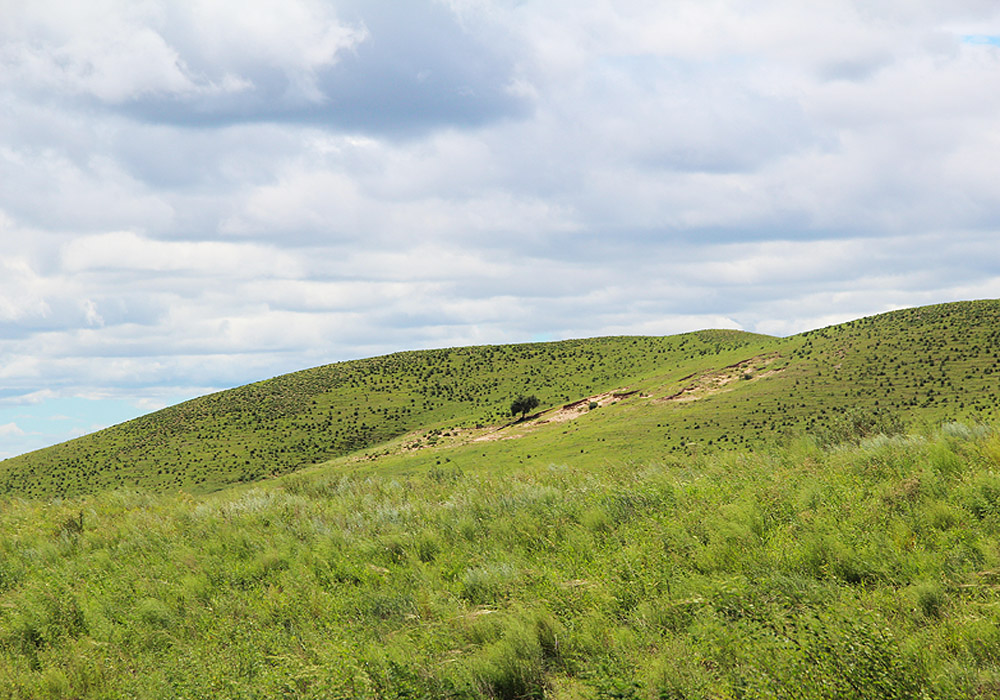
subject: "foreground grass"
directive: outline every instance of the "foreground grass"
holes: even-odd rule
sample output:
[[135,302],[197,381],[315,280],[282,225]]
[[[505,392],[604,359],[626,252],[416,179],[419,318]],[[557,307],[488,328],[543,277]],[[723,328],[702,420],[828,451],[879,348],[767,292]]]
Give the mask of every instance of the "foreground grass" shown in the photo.
[[1000,434],[953,424],[925,437],[874,438],[855,447],[822,450],[806,439],[778,449],[642,462],[446,465],[412,473],[296,474],[263,486],[208,497],[158,496],[119,492],[51,503],[8,500],[0,513],[0,689],[9,697],[289,698],[522,697],[605,698],[996,698],[1000,688]]

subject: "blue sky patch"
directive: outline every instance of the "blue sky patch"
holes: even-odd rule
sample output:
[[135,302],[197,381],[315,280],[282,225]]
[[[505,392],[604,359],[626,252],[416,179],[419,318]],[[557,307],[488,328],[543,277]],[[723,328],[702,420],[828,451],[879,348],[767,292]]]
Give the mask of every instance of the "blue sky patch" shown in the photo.
[[1000,35],[962,35],[962,43],[977,45],[987,45],[1000,46]]
[[0,459],[31,451],[48,445],[55,444],[138,417],[151,411],[127,400],[115,399],[53,398],[30,404],[0,406]]

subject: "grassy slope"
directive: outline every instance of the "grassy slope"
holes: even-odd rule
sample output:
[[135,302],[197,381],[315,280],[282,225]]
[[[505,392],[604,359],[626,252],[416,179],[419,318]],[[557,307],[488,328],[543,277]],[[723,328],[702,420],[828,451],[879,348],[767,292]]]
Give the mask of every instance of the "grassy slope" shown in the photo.
[[[606,391],[628,388],[642,391],[594,416],[547,427],[500,449],[520,458],[542,452],[560,460],[583,451],[596,459],[620,457],[655,458],[662,453],[761,445],[782,436],[815,429],[848,406],[877,406],[899,410],[910,422],[939,422],[945,419],[988,418],[997,407],[1000,372],[1000,301],[982,301],[932,306],[889,313],[782,339],[731,331],[707,331],[663,338],[620,337],[521,345],[410,352],[316,368],[194,400],[99,433],[0,463],[0,492],[36,497],[74,494],[127,485],[156,490],[210,491],[237,482],[253,481],[384,444],[407,434],[452,427],[501,424],[512,396],[522,392],[536,393],[547,408]],[[663,400],[725,366],[751,358],[749,380],[739,379],[693,402]],[[427,453],[389,457],[389,462],[425,463]],[[456,447],[455,458],[476,453],[476,445]],[[764,358],[778,358],[763,367]]]
[[[0,502],[0,685],[10,697],[378,697],[802,697],[995,697],[1000,691],[1000,477],[1000,434],[979,428],[921,428],[924,437],[875,439],[853,448],[822,451],[808,440],[758,447],[786,431],[807,430],[848,405],[896,405],[916,423],[963,415],[986,421],[994,405],[998,303],[985,302],[908,310],[781,340],[728,333],[522,346],[413,353],[313,370],[197,401],[118,429],[140,449],[160,430],[155,456],[178,454],[196,424],[204,437],[234,446],[255,432],[225,433],[282,400],[289,408],[272,423],[304,440],[333,405],[352,412],[363,389],[371,399],[358,416],[384,415],[383,408],[402,419],[383,442],[293,474],[202,496],[114,491],[49,502],[12,496]],[[512,394],[528,388],[550,405],[626,385],[641,392],[563,423],[542,423],[550,413],[498,432],[520,438],[470,443],[470,433],[446,429],[464,421],[490,423]],[[400,396],[393,382],[456,387],[469,381],[459,361],[485,369],[474,402]],[[716,393],[689,402],[663,401],[725,365],[777,352],[781,360],[755,360]],[[560,362],[535,364],[549,350]],[[356,403],[331,404],[348,394]]]
[[777,449],[666,457],[656,463],[511,462],[486,458],[462,467],[451,464],[406,474],[301,473],[204,497],[113,492],[54,502],[0,501],[0,688],[11,698],[527,698],[991,698],[1000,693],[1000,434],[953,425],[923,438],[874,439],[855,448],[823,451],[804,441]]
[[473,425],[501,422],[513,396],[522,392],[536,393],[544,405],[554,405],[657,375],[678,377],[751,355],[773,339],[735,331],[709,331],[666,338],[604,338],[534,344],[409,352],[315,368],[187,402],[98,433],[0,463],[0,492],[37,497],[74,494],[127,485],[156,490],[184,489],[202,491],[282,473],[389,440],[410,431],[454,424]]

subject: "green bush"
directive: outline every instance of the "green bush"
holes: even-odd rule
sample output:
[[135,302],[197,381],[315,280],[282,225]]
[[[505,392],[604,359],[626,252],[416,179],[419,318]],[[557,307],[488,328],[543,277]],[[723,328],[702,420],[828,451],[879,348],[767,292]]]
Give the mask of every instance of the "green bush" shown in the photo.
[[544,698],[547,685],[547,670],[551,662],[559,659],[559,625],[551,615],[543,610],[512,615],[505,628],[501,639],[483,649],[474,662],[474,674],[486,694],[490,697],[512,700],[523,698]]
[[887,409],[855,407],[838,414],[823,427],[817,430],[817,437],[824,445],[857,444],[863,440],[878,435],[893,436],[903,432],[904,426],[898,414]]
[[947,601],[946,593],[940,583],[928,581],[923,581],[910,587],[907,594],[914,608],[926,617],[940,617]]
[[136,615],[141,622],[151,628],[160,629],[164,629],[170,626],[172,622],[173,616],[168,606],[160,600],[153,598],[144,598],[136,605]]
[[470,602],[476,604],[495,603],[505,594],[514,580],[515,574],[513,567],[506,563],[500,562],[473,568],[466,571],[461,580],[461,596]]

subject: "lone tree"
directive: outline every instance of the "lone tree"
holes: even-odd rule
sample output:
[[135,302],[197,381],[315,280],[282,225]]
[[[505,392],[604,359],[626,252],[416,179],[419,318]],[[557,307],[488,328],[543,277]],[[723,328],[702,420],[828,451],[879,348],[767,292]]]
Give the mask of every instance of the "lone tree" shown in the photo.
[[530,396],[520,396],[513,401],[511,405],[511,414],[514,415],[521,414],[520,420],[524,420],[528,412],[538,407],[540,402],[534,394]]

